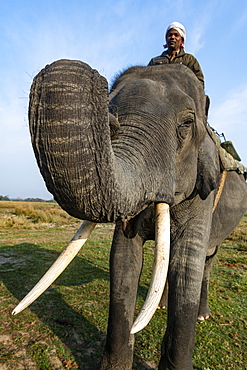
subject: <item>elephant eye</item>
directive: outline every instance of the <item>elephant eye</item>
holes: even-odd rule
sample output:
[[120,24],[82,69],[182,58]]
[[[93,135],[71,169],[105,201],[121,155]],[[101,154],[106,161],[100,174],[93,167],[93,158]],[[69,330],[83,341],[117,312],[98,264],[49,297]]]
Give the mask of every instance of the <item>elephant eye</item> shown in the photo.
[[188,119],[190,120],[187,120],[183,123],[179,126],[181,127],[190,127],[192,125],[193,121],[193,119]]
[[191,132],[191,130],[193,126],[194,120],[192,118],[188,118],[190,119],[187,119],[182,123],[178,126],[178,137],[180,145],[182,145],[182,143],[188,136]]

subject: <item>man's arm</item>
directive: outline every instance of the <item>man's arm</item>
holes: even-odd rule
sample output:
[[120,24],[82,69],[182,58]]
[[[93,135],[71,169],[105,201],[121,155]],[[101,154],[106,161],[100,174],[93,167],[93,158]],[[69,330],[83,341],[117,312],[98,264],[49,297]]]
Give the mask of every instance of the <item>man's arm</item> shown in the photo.
[[201,68],[199,63],[195,57],[191,55],[190,56],[190,61],[188,65],[189,68],[194,72],[198,79],[202,82],[204,88],[204,76]]

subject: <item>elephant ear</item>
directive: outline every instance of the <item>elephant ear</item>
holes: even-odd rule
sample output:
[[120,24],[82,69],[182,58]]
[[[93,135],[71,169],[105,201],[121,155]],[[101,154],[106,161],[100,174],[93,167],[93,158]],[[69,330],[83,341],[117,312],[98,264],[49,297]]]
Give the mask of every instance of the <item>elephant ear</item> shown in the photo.
[[217,180],[219,176],[220,171],[219,160],[216,147],[211,138],[207,134],[199,149],[198,157],[197,172],[197,176],[196,187],[201,199],[205,200],[212,190],[214,190],[217,186]]

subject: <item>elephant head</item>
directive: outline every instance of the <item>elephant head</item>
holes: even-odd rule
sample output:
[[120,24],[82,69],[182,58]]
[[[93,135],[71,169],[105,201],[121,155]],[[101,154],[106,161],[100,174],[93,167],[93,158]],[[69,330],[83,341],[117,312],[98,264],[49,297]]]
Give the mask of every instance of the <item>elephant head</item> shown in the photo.
[[[107,80],[81,61],[61,60],[45,67],[35,78],[32,85],[30,96],[29,118],[32,143],[38,165],[47,187],[61,207],[71,215],[86,221],[57,263],[66,266],[69,259],[64,263],[64,256],[77,253],[78,245],[90,234],[96,222],[112,222],[121,223],[126,237],[130,239],[127,225],[144,213],[153,205],[162,205],[157,209],[156,220],[162,212],[169,219],[167,205],[174,208],[193,198],[206,199],[215,187],[219,170],[214,159],[215,151],[213,144],[207,142],[206,136],[205,95],[201,84],[191,70],[185,66],[176,64],[144,67],[132,67],[119,76],[113,85],[109,94]],[[165,260],[166,267],[155,270],[155,277],[150,289],[154,294],[158,290],[162,292],[165,283],[167,268],[167,253],[163,248],[167,241],[162,239],[168,227],[162,226],[162,220],[156,229],[156,237],[159,241],[156,261]],[[145,325],[157,307],[160,294],[151,308],[151,312],[145,322],[134,326],[132,333],[136,332]],[[47,286],[45,276],[34,294],[28,301],[29,305]],[[18,312],[27,306],[26,302],[13,312]],[[53,276],[48,285],[58,276],[56,271]],[[156,287],[157,280],[162,282],[161,287]],[[174,231],[174,240],[178,237]]]

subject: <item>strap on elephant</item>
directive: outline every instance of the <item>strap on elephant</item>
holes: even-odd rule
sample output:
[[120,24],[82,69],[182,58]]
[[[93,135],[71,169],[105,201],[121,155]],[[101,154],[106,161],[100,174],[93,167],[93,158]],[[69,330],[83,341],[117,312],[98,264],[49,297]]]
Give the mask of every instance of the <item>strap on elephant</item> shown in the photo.
[[212,212],[212,214],[215,210],[217,206],[221,196],[224,186],[227,174],[227,170],[223,170],[220,181],[219,187],[217,191],[216,197],[215,198],[213,207]]
[[240,162],[240,158],[237,153],[231,141],[226,141],[222,143],[219,136],[214,129],[207,124],[206,126],[208,133],[217,147],[218,149],[220,161],[222,166],[223,170],[230,171],[235,171],[240,174],[244,174],[245,180],[247,177],[247,168]]
[[219,188],[218,188],[213,207],[212,212],[214,212],[217,206],[221,196],[224,186],[228,170],[229,171],[235,171],[240,174],[244,174],[245,180],[247,177],[247,168],[239,161],[241,160],[236,151],[231,141],[226,141],[222,143],[219,136],[214,129],[207,124],[206,127],[209,134],[216,146],[218,150],[220,160],[223,170],[220,181]]

